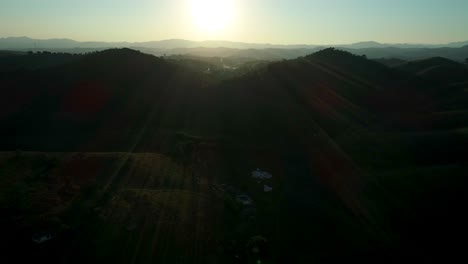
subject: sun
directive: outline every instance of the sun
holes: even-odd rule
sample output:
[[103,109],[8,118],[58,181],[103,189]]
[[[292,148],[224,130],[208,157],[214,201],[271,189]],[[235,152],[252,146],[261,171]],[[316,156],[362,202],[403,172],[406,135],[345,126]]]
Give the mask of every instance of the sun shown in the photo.
[[191,9],[193,22],[197,29],[204,33],[217,33],[221,31],[227,27],[233,21],[234,11],[233,0],[191,0]]

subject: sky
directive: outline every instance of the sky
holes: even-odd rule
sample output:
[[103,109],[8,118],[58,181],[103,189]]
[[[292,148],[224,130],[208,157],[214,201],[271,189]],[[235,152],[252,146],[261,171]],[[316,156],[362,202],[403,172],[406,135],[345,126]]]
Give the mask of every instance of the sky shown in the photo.
[[[0,0],[0,37],[14,37],[25,36],[42,39],[55,38],[68,38],[80,41],[127,41],[134,42],[169,39],[210,40],[224,40],[257,43],[296,44],[344,44],[370,40],[385,43],[425,43],[438,44],[468,40],[468,0],[74,0]],[[220,1],[227,4],[213,4],[213,1]]]

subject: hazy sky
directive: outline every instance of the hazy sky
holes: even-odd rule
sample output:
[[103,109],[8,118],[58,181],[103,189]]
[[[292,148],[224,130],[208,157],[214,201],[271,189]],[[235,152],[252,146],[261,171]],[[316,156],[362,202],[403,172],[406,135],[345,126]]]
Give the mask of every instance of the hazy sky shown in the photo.
[[[82,41],[90,40],[109,41],[142,41],[178,38],[195,40],[214,39],[249,42],[292,44],[336,44],[372,40],[388,43],[445,43],[455,41],[468,40],[468,0],[234,0],[228,11],[211,10],[194,11],[194,5],[211,0],[15,0],[0,0],[0,37],[19,36],[27,36],[35,38],[69,38]],[[211,24],[220,25],[215,32],[199,24],[203,18],[215,20]],[[231,17],[230,21],[219,21],[227,16]],[[220,13],[213,16],[213,12]]]

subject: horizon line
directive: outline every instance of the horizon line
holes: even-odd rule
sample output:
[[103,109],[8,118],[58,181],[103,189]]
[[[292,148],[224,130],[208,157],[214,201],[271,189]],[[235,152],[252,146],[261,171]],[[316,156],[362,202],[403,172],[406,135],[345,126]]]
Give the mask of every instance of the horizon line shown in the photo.
[[175,40],[182,41],[199,42],[197,43],[206,42],[222,42],[237,43],[246,44],[261,45],[284,46],[332,46],[351,45],[363,43],[374,43],[382,45],[428,45],[432,46],[453,44],[458,43],[468,42],[468,40],[464,40],[452,41],[444,43],[439,43],[405,42],[396,42],[392,43],[388,42],[382,42],[374,40],[365,40],[354,42],[347,43],[327,44],[301,43],[287,44],[273,43],[263,42],[265,43],[257,42],[248,42],[228,40],[216,39],[195,40],[180,38],[170,38],[157,40],[135,41],[113,41],[91,40],[78,40],[70,38],[63,37],[63,38],[56,37],[52,38],[34,38],[27,36],[9,36],[7,37],[0,37],[0,39],[27,38],[27,39],[44,41],[51,40],[66,40],[83,43],[97,42],[108,43],[143,43],[154,42],[173,41]]

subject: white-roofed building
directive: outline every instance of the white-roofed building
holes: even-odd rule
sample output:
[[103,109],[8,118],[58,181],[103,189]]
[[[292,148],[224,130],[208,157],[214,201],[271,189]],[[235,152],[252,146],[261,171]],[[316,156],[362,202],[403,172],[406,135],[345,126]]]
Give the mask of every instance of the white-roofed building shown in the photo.
[[273,189],[273,187],[266,185],[264,185],[264,192],[271,192]]
[[252,177],[253,177],[260,180],[269,179],[273,178],[271,177],[273,176],[269,173],[265,171],[263,171],[258,168],[256,170],[252,171]]

